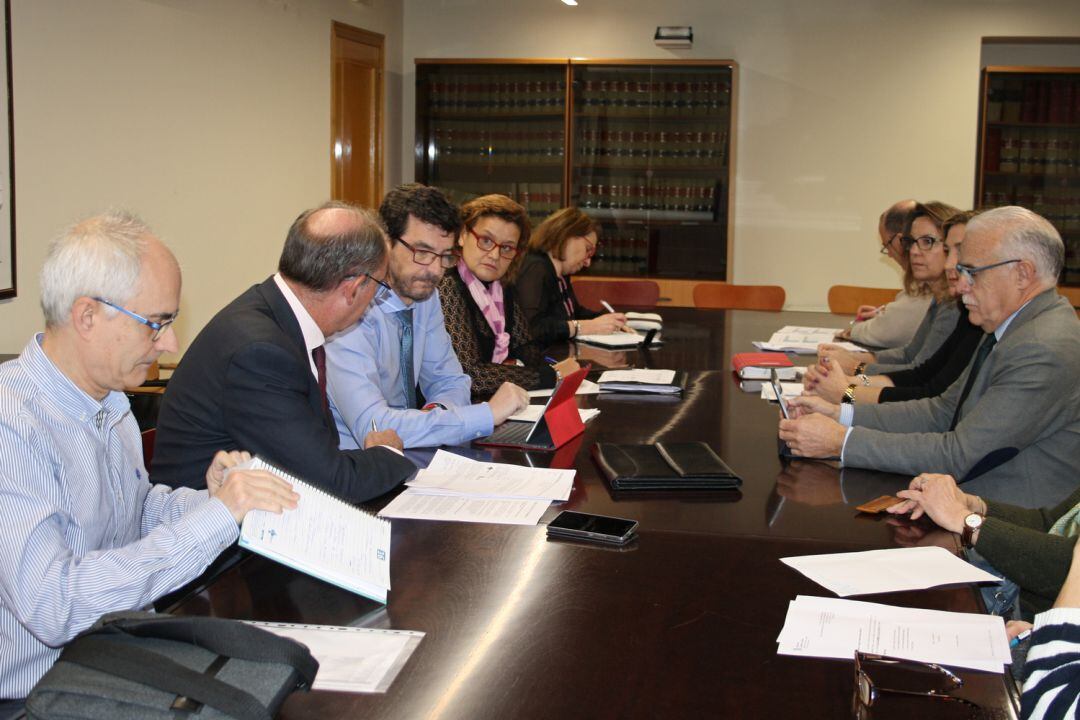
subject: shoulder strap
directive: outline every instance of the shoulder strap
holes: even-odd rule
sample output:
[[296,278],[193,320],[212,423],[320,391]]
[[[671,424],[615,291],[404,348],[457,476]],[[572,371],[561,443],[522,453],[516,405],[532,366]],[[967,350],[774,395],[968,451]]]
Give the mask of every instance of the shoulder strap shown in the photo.
[[266,707],[253,696],[241,689],[182,665],[158,653],[128,644],[121,649],[118,644],[101,636],[89,635],[81,638],[64,649],[59,660],[73,663],[190,699],[211,707],[239,720],[272,720],[272,716]]
[[115,632],[137,637],[153,637],[192,644],[220,655],[240,659],[289,665],[297,671],[303,681],[301,687],[310,687],[316,675],[319,664],[304,645],[262,629],[239,621],[221,618],[199,617],[179,617],[164,615],[146,619],[118,619],[107,624],[99,632],[107,634]]

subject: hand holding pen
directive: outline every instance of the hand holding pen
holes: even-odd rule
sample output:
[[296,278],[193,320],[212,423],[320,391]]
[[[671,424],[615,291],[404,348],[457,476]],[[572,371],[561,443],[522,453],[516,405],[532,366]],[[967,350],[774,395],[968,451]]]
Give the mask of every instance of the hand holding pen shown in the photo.
[[616,321],[615,331],[620,332],[637,333],[635,329],[626,324],[626,319],[624,314],[616,312],[612,306],[606,300],[601,300],[601,305],[608,311],[608,315],[600,316],[603,318],[611,317]]

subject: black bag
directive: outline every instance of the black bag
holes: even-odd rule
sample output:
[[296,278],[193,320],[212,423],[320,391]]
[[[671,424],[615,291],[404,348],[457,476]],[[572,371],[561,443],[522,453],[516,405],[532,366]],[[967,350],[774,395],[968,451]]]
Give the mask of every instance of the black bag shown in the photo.
[[319,665],[304,645],[240,621],[205,617],[181,617],[141,612],[109,613],[66,646],[55,665],[43,676],[26,700],[27,717],[43,720],[84,718],[88,719],[161,718],[235,718],[239,720],[271,720],[291,691],[310,688]]

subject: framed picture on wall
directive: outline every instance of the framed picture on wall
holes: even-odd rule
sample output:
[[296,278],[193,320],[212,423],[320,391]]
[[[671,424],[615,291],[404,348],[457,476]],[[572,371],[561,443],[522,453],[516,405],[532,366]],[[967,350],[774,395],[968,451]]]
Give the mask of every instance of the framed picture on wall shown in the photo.
[[0,52],[0,61],[4,65],[0,70],[0,104],[0,200],[0,299],[14,297],[16,293],[15,187],[13,110],[12,89],[11,38],[10,21],[11,17],[10,0],[3,0],[3,26],[0,38],[4,46]]

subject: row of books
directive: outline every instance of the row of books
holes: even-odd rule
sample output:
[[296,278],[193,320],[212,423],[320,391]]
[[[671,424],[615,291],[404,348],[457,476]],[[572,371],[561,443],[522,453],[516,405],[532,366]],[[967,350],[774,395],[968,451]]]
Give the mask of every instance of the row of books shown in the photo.
[[730,110],[731,83],[727,77],[708,76],[700,74],[668,75],[661,79],[633,78],[623,77],[601,78],[586,77],[578,83],[577,105],[580,111],[589,115],[657,115],[664,116],[713,115]]
[[648,269],[649,257],[649,228],[639,226],[609,231],[605,228],[595,254],[590,263],[589,273],[597,275],[612,274],[624,275],[646,273]]
[[698,124],[673,128],[657,128],[651,125],[632,125],[624,127],[600,127],[589,124],[578,130],[576,144],[581,163],[608,166],[632,166],[647,165],[653,167],[670,165],[689,166],[722,166],[726,161],[727,133],[718,128]]
[[442,189],[452,201],[461,204],[476,197],[489,194],[499,194],[506,195],[520,204],[525,208],[534,227],[548,216],[562,207],[562,187],[561,183],[487,182],[435,182]]
[[1074,77],[1048,78],[998,77],[992,78],[989,84],[986,107],[986,121],[991,122],[1013,122],[1067,124],[1072,123],[1080,124],[1080,80]]
[[1076,129],[1066,128],[987,127],[984,157],[984,164],[986,172],[1005,172],[1056,175],[1080,175],[1080,124]]
[[651,178],[626,176],[606,179],[586,178],[580,182],[580,206],[586,210],[663,211],[700,214],[702,219],[713,214],[717,188],[716,180],[708,178]]
[[495,74],[442,76],[431,77],[428,83],[428,110],[434,115],[477,114],[561,114],[565,107],[566,81],[549,73],[515,73],[500,75]]
[[565,139],[562,123],[530,123],[526,125],[510,123],[483,123],[459,121],[444,121],[433,124],[434,158],[443,164],[476,165],[505,164],[510,165],[542,165],[561,166],[563,162]]

